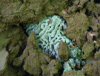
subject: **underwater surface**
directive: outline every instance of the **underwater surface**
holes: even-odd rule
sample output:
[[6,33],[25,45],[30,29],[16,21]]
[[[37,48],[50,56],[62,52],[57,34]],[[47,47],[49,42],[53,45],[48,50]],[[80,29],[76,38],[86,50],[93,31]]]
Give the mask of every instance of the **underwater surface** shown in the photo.
[[1,0],[0,3],[0,76],[100,76],[100,46],[100,1],[96,0],[19,0],[15,1],[11,0]]

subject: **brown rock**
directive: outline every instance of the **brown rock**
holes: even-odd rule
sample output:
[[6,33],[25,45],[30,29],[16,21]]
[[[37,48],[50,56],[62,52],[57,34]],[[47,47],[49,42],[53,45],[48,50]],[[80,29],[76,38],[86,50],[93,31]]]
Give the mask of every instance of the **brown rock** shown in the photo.
[[61,60],[68,60],[68,59],[70,55],[70,50],[67,44],[62,41],[60,41],[58,51],[58,55]]

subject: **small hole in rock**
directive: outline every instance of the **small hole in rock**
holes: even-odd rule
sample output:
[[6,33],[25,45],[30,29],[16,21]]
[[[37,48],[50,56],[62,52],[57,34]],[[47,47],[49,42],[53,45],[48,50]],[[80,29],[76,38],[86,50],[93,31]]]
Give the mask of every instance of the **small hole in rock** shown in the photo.
[[95,48],[93,51],[93,53],[96,53],[97,49]]
[[93,41],[97,39],[95,38],[97,37],[93,36]]
[[88,27],[87,31],[89,32],[93,30],[92,27]]

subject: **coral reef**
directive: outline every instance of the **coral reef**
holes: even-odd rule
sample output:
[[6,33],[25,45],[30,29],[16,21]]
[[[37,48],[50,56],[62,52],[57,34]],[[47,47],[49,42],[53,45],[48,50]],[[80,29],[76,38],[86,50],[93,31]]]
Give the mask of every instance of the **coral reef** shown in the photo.
[[64,62],[63,66],[64,68],[64,72],[66,72],[72,70],[72,69],[68,62]]
[[[100,25],[100,1],[98,0],[15,0],[0,0],[0,76],[67,76],[100,76]],[[48,40],[49,38],[47,39],[44,37],[48,36],[45,31],[48,29],[48,30],[52,32],[48,32],[52,42],[55,32],[53,30],[57,28],[56,32],[61,36],[66,36],[66,38],[65,39],[55,39],[55,41],[59,41],[57,46],[56,44],[56,48],[58,51],[58,55],[59,57],[56,61],[55,57],[49,54],[42,52],[43,50],[41,46],[45,46],[48,47],[47,43],[42,43],[43,39]],[[53,23],[57,24],[58,23],[59,24],[60,20],[57,22],[58,19],[54,18],[53,20],[52,18],[54,14],[56,16],[55,17],[59,15],[63,24],[60,28],[58,26],[53,28],[52,30],[52,26],[50,29],[46,28],[45,27],[46,23],[45,22],[46,18],[48,18],[47,22],[48,26],[54,22],[51,21],[56,21]],[[41,26],[42,18],[43,20],[45,16],[45,19],[43,23],[43,27],[39,26],[38,27],[38,22]],[[69,46],[66,41],[71,41],[73,46]],[[49,48],[54,48],[56,43],[52,45],[47,49],[53,50]],[[27,27],[27,29],[29,25],[31,27],[26,31],[25,27]],[[55,35],[57,37],[55,38],[60,38],[60,37]],[[41,39],[40,44],[39,43],[39,39]],[[68,27],[64,28],[66,24],[67,26]],[[60,30],[60,34],[58,33],[59,29]],[[67,36],[69,38],[66,40]],[[34,33],[30,32],[34,31]],[[61,31],[64,31],[64,33],[62,32]],[[49,43],[51,42],[46,41]],[[65,19],[65,21],[62,20]],[[28,36],[27,34],[28,31]]]
[[[48,54],[50,54],[56,57],[56,59],[59,59],[59,55],[62,61],[63,60],[68,60],[69,64],[72,66],[70,67],[80,66],[82,61],[82,54],[81,50],[77,47],[74,47],[69,39],[65,36],[63,36],[64,34],[63,29],[67,28],[66,25],[65,25],[63,20],[61,20],[59,16],[54,15],[54,16],[46,18],[45,18],[40,22],[38,23],[40,24],[36,24],[32,25],[33,24],[27,25],[27,29],[26,31],[29,35],[31,31],[32,32],[33,32],[37,34],[36,37],[35,37],[39,46],[43,48],[38,48],[43,50],[41,51],[44,52]],[[64,71],[67,69],[66,65],[64,67],[65,70]],[[70,55],[71,58],[69,60],[68,59]],[[66,62],[64,63],[66,64]]]
[[[78,71],[76,70],[79,69],[82,71],[82,68],[78,68],[76,67],[81,67],[81,65],[84,66],[85,65],[85,61],[82,60],[82,51],[77,47],[71,47],[73,48],[69,48],[71,49],[70,52],[70,57],[66,62],[65,61],[63,65],[64,71],[65,72],[69,71],[73,69],[74,71]],[[76,68],[78,69],[75,69]]]

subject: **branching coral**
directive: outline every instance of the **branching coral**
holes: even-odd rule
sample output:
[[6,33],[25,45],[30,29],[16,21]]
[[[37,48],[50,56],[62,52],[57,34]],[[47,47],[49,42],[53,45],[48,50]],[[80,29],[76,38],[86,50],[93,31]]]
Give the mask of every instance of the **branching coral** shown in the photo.
[[[85,65],[85,63],[86,62],[82,61],[82,51],[77,47],[71,47],[73,48],[69,48],[71,49],[70,52],[70,59],[69,57],[68,61],[64,62],[63,68],[64,66],[64,72],[66,72],[72,70],[73,67],[73,70],[77,71],[75,69],[76,66],[79,67],[77,66],[81,67],[81,65]],[[82,69],[81,70],[82,72]]]
[[66,43],[68,43],[68,45],[72,45],[71,41],[65,36],[63,36],[64,34],[63,30],[68,27],[67,26],[67,25],[64,24],[65,21],[60,18],[59,16],[55,15],[51,17],[46,17],[38,24],[31,25],[33,24],[29,25],[27,25],[28,29],[26,31],[29,33],[32,31],[37,34],[36,39],[39,46],[42,47],[42,52],[46,52],[44,53],[55,55],[56,59],[59,59],[58,54],[58,50],[57,50],[59,43],[61,40]]
[[[63,33],[64,29],[68,28],[66,27],[68,26],[64,24],[64,20],[59,17],[60,16],[55,15],[50,17],[45,17],[42,21],[37,24],[28,24],[26,28],[28,29],[26,31],[29,35],[31,31],[32,32],[36,33],[35,39],[36,39],[39,46],[39,49],[42,49],[42,52],[44,52],[48,54],[54,55],[56,59],[67,60],[68,60],[68,62],[67,65],[66,66],[66,62],[65,63],[64,69],[65,69],[64,71],[68,71],[66,69],[69,67],[66,68],[66,67],[68,64],[70,67],[71,68],[76,66],[80,66],[82,63],[82,52],[78,47],[74,47],[72,44],[71,40],[70,40],[65,36],[64,35],[64,31]],[[64,49],[66,53],[65,54],[61,53],[64,52]],[[71,57],[69,60],[69,56]],[[63,57],[64,55],[65,57],[65,58]],[[59,50],[59,55],[58,53]]]

